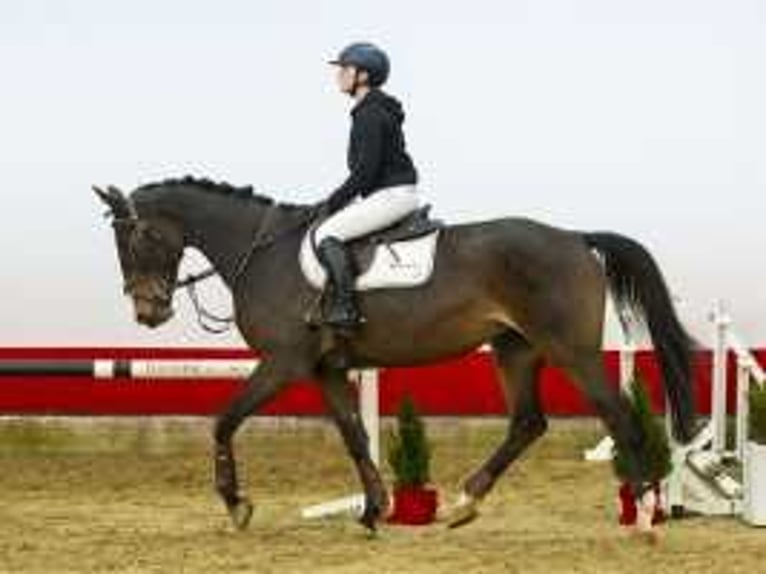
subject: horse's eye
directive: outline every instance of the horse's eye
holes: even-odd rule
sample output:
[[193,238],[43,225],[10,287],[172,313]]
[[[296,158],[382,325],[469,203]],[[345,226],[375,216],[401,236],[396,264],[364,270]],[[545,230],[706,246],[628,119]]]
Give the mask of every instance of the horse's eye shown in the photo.
[[163,235],[157,230],[153,228],[148,228],[146,232],[147,238],[152,241],[158,243],[162,243],[164,239]]
[[136,228],[136,240],[140,242],[159,243],[163,243],[164,239],[162,233],[155,228],[148,225],[141,225]]

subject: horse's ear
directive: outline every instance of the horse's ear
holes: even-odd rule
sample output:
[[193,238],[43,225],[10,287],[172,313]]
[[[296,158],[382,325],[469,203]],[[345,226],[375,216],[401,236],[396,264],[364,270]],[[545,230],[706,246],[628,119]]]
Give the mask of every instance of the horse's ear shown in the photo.
[[109,195],[104,191],[96,185],[92,185],[92,189],[101,200],[109,206],[111,207],[111,203]]
[[120,189],[113,185],[107,185],[107,189],[109,193],[110,194],[115,197],[125,199],[126,197],[125,195]]
[[97,195],[110,209],[115,216],[121,218],[135,218],[135,213],[133,207],[128,199],[121,190],[114,186],[108,185],[106,191],[95,185],[91,187]]

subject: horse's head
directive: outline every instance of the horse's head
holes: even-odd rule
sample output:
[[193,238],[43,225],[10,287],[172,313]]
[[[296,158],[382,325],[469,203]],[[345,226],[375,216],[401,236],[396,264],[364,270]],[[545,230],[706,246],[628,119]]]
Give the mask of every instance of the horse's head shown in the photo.
[[179,224],[157,214],[139,214],[132,200],[114,186],[108,186],[106,191],[94,186],[94,190],[101,200],[108,206],[113,217],[113,225],[118,255],[123,277],[124,292],[133,300],[136,321],[149,327],[158,327],[173,316],[172,301],[178,270],[184,247],[183,231]]

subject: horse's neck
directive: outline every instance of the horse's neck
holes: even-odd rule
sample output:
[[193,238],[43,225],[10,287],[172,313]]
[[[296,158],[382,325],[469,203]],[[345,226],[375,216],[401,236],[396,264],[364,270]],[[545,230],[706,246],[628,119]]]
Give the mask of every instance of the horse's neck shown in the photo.
[[250,266],[257,264],[257,254],[250,253],[260,234],[265,231],[264,238],[278,236],[281,230],[293,228],[306,216],[300,211],[261,203],[256,200],[251,201],[202,193],[199,202],[192,207],[187,207],[181,216],[188,236],[188,244],[203,253],[230,288],[234,286],[237,274],[247,260]]
[[196,248],[208,259],[227,285],[232,286],[238,265],[247,252],[264,217],[266,210],[266,206],[251,204],[235,198],[217,197],[210,197],[201,208],[190,210],[184,216],[184,225],[187,231],[189,246]]

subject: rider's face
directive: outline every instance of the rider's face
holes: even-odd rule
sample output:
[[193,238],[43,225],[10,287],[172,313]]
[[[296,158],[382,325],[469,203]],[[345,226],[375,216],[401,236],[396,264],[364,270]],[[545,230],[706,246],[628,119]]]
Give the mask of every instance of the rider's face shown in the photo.
[[353,66],[338,66],[336,78],[337,84],[341,92],[351,95],[355,95],[356,90],[361,86],[366,86],[368,82],[368,75],[366,71],[360,70]]
[[350,94],[354,88],[355,77],[357,72],[356,68],[352,66],[338,66],[336,77],[336,81],[339,88],[342,93]]

